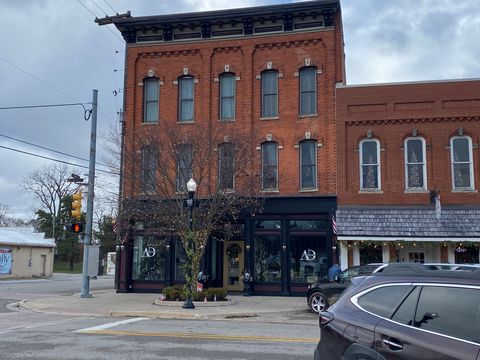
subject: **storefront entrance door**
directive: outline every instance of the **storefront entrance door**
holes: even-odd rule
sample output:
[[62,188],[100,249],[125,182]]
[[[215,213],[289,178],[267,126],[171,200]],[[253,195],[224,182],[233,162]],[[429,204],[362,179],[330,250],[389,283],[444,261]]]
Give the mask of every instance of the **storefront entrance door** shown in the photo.
[[244,267],[244,241],[224,241],[224,254],[223,258],[224,268],[223,284],[226,289],[232,291],[243,291],[243,282],[241,278]]

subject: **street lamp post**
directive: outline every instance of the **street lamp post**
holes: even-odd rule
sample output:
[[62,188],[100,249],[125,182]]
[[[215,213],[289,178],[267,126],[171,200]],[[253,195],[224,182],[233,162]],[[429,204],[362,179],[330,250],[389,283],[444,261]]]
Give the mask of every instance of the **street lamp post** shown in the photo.
[[[189,249],[193,249],[193,253],[195,251],[194,247],[194,243],[191,238],[193,230],[193,217],[194,197],[196,190],[197,186],[196,182],[191,178],[187,183],[188,197],[186,203],[189,210],[189,227],[190,233],[189,237],[188,242]],[[194,309],[195,307],[192,301],[191,294],[191,290],[186,292],[186,298],[185,302],[182,307],[184,309]],[[189,275],[193,276],[193,269],[191,269],[192,274]],[[188,287],[192,284],[187,284]]]

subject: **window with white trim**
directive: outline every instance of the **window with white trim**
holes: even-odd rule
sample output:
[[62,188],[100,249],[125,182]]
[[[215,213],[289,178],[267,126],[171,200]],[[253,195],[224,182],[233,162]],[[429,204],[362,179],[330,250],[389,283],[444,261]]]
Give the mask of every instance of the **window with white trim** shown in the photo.
[[317,188],[317,142],[314,140],[305,140],[299,143],[300,149],[300,190],[313,190]]
[[144,79],[143,84],[143,89],[144,93],[143,96],[144,100],[143,117],[143,122],[145,123],[158,122],[159,114],[159,79],[154,77]]
[[234,73],[224,73],[220,75],[219,83],[220,81],[220,120],[231,120],[235,119],[235,93],[236,79]]
[[261,147],[262,157],[262,190],[267,191],[274,191],[278,190],[278,143],[271,141],[262,143]]
[[235,146],[231,143],[221,143],[218,148],[218,183],[220,190],[234,190],[234,173],[235,151]]
[[261,77],[262,104],[261,115],[262,118],[277,117],[278,115],[278,71],[274,70],[267,70],[262,72]]
[[405,171],[405,178],[406,190],[427,190],[426,181],[426,152],[425,139],[420,137],[410,137],[405,140],[404,145]]
[[317,113],[316,105],[317,99],[317,68],[312,66],[313,67],[304,67],[300,69],[299,74],[299,92],[300,90],[299,99],[300,102],[299,107],[299,114],[302,116],[309,115],[313,115]]
[[450,144],[451,158],[452,186],[454,190],[474,190],[473,158],[472,149],[472,141],[470,137],[466,136],[456,136],[451,138]]
[[179,122],[190,122],[194,121],[194,78],[190,76],[179,77],[178,83],[179,85]]
[[378,140],[374,139],[365,139],[360,142],[360,189],[364,191],[377,191],[381,189],[380,153],[380,144]]

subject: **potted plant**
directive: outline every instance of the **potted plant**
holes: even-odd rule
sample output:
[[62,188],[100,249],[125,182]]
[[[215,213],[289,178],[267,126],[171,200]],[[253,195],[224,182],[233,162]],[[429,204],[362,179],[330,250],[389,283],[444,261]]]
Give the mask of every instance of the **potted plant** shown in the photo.
[[244,296],[251,296],[252,294],[252,287],[253,277],[251,274],[249,269],[244,269],[246,270],[242,271],[242,278],[244,285]]

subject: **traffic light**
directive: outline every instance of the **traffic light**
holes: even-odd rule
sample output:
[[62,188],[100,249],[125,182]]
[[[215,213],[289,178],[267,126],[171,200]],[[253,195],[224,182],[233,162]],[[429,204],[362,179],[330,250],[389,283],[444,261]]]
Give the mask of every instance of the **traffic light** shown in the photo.
[[73,223],[71,226],[71,231],[78,234],[79,232],[80,234],[83,230],[83,224],[81,223]]
[[77,220],[81,220],[81,216],[82,212],[81,210],[82,206],[82,194],[83,193],[79,192],[72,195],[72,201],[71,208],[72,206],[71,216],[77,219]]

